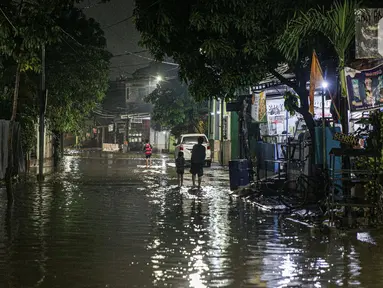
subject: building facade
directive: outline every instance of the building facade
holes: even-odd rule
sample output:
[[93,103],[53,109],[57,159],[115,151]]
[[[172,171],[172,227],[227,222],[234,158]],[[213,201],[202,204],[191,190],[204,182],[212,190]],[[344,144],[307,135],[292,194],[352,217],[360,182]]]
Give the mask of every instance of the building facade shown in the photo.
[[227,165],[232,156],[231,153],[231,140],[232,136],[230,132],[232,123],[231,122],[231,113],[226,111],[226,102],[221,99],[211,99],[209,102],[209,109],[208,122],[207,137],[209,138],[213,153],[212,158],[213,162],[222,164]]
[[150,140],[153,146],[156,151],[168,150],[169,146],[167,142],[169,138],[167,131],[158,131],[158,127],[154,127],[151,118],[151,114],[154,108],[152,104],[145,102],[145,98],[156,88],[159,81],[158,76],[164,69],[162,64],[155,64],[136,70],[130,78],[116,80],[111,82],[106,96],[101,108],[96,113],[97,132],[98,146],[101,147],[103,143],[124,144],[128,144],[130,150],[138,150],[142,149],[142,143],[146,140]]

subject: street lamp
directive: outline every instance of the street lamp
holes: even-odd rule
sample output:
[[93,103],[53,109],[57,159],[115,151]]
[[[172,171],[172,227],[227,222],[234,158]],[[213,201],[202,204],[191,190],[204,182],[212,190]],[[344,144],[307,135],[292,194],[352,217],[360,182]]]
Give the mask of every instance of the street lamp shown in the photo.
[[322,83],[322,88],[327,89],[329,85],[327,81],[324,80]]
[[327,156],[326,153],[327,152],[326,145],[326,136],[325,117],[325,89],[329,88],[328,87],[328,82],[325,80],[323,80],[321,84],[322,88],[322,94],[321,92],[322,100],[322,146],[323,152],[322,150],[323,156],[322,160],[323,168],[324,169],[326,169]]
[[161,76],[159,74],[156,78],[157,82],[161,82],[163,80]]

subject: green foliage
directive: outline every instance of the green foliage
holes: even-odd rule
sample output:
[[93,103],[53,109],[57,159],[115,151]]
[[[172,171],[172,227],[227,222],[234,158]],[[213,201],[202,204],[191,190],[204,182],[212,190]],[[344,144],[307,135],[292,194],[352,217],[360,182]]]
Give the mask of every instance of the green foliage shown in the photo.
[[190,83],[190,91],[196,99],[208,99],[213,96],[220,98],[233,95],[237,88],[254,84],[263,79],[267,73],[274,69],[285,60],[283,56],[276,48],[276,39],[284,30],[286,21],[294,16],[294,9],[305,6],[306,1],[293,2],[289,1],[229,0],[196,2],[192,0],[183,1],[174,6],[173,2],[149,0],[137,0],[136,4],[135,15],[136,26],[142,37],[142,44],[146,47],[160,60],[166,56],[171,57],[180,65],[182,79]]
[[306,12],[300,11],[288,24],[286,29],[279,42],[279,47],[289,60],[299,56],[299,50],[303,39],[311,38],[313,34],[320,33],[324,35],[333,46],[338,55],[344,63],[345,54],[355,37],[355,11],[359,6],[358,2],[353,0],[342,0],[334,2],[334,3],[330,10],[326,10],[322,7],[317,7]]
[[379,110],[370,112],[369,122],[373,129],[369,131],[367,141],[367,151],[377,155],[377,159],[370,157],[359,157],[356,164],[357,168],[366,171],[377,173],[376,179],[371,175],[356,175],[361,178],[368,181],[364,184],[365,194],[365,199],[370,203],[375,203],[377,207],[375,210],[367,209],[367,215],[372,223],[373,224],[383,224],[383,199],[382,197],[383,187],[383,114]]
[[346,80],[344,74],[344,66],[346,62],[346,57],[351,45],[355,38],[355,10],[359,7],[359,3],[355,0],[338,0],[332,5],[331,9],[327,11],[321,7],[298,13],[296,17],[289,22],[287,27],[279,42],[279,48],[286,56],[289,60],[299,58],[299,53],[302,43],[313,37],[311,36],[319,33],[325,36],[332,45],[338,57],[339,68],[339,72],[341,83],[341,93],[343,97],[347,97],[346,88]]
[[[312,50],[307,41],[302,41],[298,59],[288,59],[279,48],[280,35],[284,33],[287,24],[299,10],[307,11],[320,4],[328,9],[333,1],[305,0],[292,1],[284,0],[239,0],[205,1],[186,0],[175,3],[171,1],[137,0],[134,12],[136,27],[141,34],[141,42],[159,61],[169,56],[180,65],[180,73],[181,79],[188,83],[190,92],[195,99],[226,98],[236,97],[235,92],[239,88],[249,87],[261,81],[270,73],[283,83],[291,87],[299,95],[301,107],[298,112],[302,114],[311,132],[315,129],[312,115],[308,112],[308,92],[305,85],[309,79],[309,58],[312,54]],[[283,77],[284,72],[295,72],[297,82],[292,82]],[[281,71],[277,68],[282,64],[288,64],[288,71]]]
[[111,55],[106,49],[106,41],[98,24],[92,19],[87,19],[81,11],[73,7],[74,3],[79,1],[64,0],[20,1],[6,1],[0,5],[4,13],[0,13],[0,94],[1,118],[9,119],[11,115],[15,76],[17,63],[21,63],[21,77],[16,121],[21,123],[23,130],[23,145],[28,152],[35,142],[35,124],[38,118],[39,104],[38,96],[39,78],[38,74],[41,70],[40,56],[42,44],[46,45],[46,83],[49,94],[46,119],[49,124],[48,129],[54,129],[60,132],[72,132],[80,130],[84,120],[90,113],[97,103],[101,101],[107,89],[109,59]]
[[285,99],[284,105],[285,109],[289,112],[291,116],[293,116],[295,115],[297,110],[299,110],[299,96],[296,94],[289,91],[286,91],[284,95],[284,101]]
[[[21,138],[22,136],[22,144],[25,151],[30,151],[36,141],[35,123],[38,117],[37,102],[37,89],[36,84],[37,78],[32,71],[30,71],[22,74],[19,91],[19,103],[16,121],[20,123],[22,131]],[[13,62],[3,63],[4,70],[0,74],[0,114],[2,119],[11,119],[13,93],[14,89],[13,85],[14,80],[13,79],[16,68]]]
[[208,111],[206,102],[196,102],[188,92],[188,88],[186,84],[182,84],[177,80],[174,80],[162,83],[150,94],[145,98],[146,102],[152,103],[155,107],[152,114],[153,121],[164,128],[170,129],[172,134],[177,137],[183,133],[203,132],[204,127],[201,125],[200,121],[207,120],[207,115]]
[[72,39],[48,47],[47,54],[47,88],[49,93],[48,98],[47,116],[52,129],[62,132],[75,132],[79,131],[85,120],[90,114],[97,104],[101,102],[106,92],[108,85],[108,73],[109,61],[111,54],[106,51],[106,41],[98,24],[92,19],[87,19],[81,11],[76,9],[72,9],[65,12],[58,22],[70,35],[74,35]]

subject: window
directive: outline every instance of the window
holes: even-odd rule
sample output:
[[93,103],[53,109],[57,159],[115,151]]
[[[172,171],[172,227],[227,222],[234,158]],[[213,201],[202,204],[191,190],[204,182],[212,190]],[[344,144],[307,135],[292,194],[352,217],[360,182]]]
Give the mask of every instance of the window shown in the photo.
[[[195,144],[199,143],[198,142],[198,138],[201,136],[184,136],[182,140],[182,144],[190,143]],[[207,141],[206,137],[202,137],[204,138],[204,143],[207,143]]]
[[139,99],[142,99],[148,95],[147,90],[147,88],[139,88],[138,91],[138,95]]
[[215,112],[214,111],[214,100],[210,100],[210,108],[211,112],[210,113],[211,117],[209,117],[210,121],[209,122],[209,131],[210,137],[214,132],[214,130],[213,125]]
[[130,97],[129,93],[130,93],[129,87],[126,87],[125,92],[126,97],[126,101],[128,101]]

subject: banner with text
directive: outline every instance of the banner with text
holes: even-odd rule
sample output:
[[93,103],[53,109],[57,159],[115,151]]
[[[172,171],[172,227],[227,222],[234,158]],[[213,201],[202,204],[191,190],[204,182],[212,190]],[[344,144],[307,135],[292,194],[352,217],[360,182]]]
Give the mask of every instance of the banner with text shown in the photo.
[[260,92],[262,93],[256,94],[254,96],[254,102],[252,105],[251,110],[251,114],[253,121],[258,122],[267,122],[266,111],[266,95],[265,91]]
[[346,67],[345,70],[347,85],[348,100],[350,109],[351,112],[369,110],[377,109],[378,108],[383,107],[383,64],[374,68],[366,70],[361,70],[361,71]]

